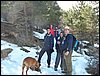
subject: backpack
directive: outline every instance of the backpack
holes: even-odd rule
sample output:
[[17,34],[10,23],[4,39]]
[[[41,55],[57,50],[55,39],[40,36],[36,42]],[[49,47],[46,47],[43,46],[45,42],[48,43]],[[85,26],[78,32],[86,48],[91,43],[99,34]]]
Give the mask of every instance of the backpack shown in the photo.
[[75,37],[74,35],[73,38],[73,46],[72,46],[74,51],[77,51],[79,46],[79,42]]

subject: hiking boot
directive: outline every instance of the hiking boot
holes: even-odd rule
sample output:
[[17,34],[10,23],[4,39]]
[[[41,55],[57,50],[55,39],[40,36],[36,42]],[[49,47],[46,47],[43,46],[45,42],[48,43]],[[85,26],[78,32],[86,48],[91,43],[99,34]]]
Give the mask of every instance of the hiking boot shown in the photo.
[[57,71],[57,68],[54,68],[55,71]]
[[50,65],[46,66],[49,68],[50,68]]
[[66,71],[62,71],[62,73],[68,73]]
[[72,72],[67,72],[67,75],[72,75]]
[[63,68],[60,69],[63,71]]

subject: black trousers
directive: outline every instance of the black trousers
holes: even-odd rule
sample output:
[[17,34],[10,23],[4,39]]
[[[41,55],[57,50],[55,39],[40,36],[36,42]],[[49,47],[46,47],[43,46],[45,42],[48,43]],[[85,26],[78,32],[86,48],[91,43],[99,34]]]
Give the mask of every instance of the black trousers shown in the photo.
[[55,66],[53,67],[57,68],[58,68],[58,66],[61,58],[61,62],[60,66],[62,70],[63,66],[64,57],[63,53],[57,52],[56,61],[55,62]]
[[41,50],[39,54],[38,62],[41,63],[41,59],[44,53],[47,52],[47,56],[48,56],[47,60],[47,64],[50,65],[51,59],[51,50],[45,51],[47,50]]

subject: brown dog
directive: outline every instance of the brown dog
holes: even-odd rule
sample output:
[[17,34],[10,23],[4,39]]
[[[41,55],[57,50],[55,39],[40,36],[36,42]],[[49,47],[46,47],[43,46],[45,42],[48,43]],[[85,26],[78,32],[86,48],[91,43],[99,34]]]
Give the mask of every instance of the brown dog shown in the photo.
[[37,59],[30,57],[28,57],[23,60],[22,69],[22,76],[24,73],[24,69],[26,65],[26,76],[27,74],[27,70],[28,72],[29,68],[33,71],[37,71],[41,73],[40,66],[38,61],[35,60]]

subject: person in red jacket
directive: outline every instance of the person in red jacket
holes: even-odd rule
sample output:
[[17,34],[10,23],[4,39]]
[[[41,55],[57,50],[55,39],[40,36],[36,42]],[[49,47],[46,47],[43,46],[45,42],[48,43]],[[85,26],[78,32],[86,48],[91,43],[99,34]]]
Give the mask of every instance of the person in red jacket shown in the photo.
[[55,35],[54,32],[53,26],[51,24],[50,27],[50,31],[53,36]]

